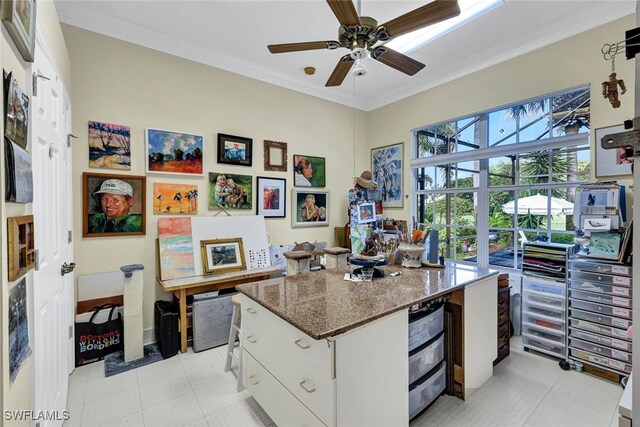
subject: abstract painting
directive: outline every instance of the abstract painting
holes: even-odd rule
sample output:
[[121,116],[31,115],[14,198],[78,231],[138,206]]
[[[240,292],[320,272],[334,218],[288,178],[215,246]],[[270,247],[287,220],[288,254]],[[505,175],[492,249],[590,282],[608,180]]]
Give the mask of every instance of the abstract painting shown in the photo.
[[203,175],[203,161],[204,139],[202,136],[183,132],[154,129],[147,129],[146,133],[147,151],[147,172],[158,173],[182,174],[193,175]]
[[373,181],[377,183],[377,189],[381,190],[382,196],[383,208],[403,208],[403,143],[396,144],[377,148],[371,149],[371,170],[373,177]]
[[158,218],[158,225],[160,273],[160,280],[166,280],[183,277],[195,276],[192,235],[191,218]]
[[122,125],[92,121],[88,121],[88,128],[89,158],[89,167],[98,168],[129,170],[131,169],[131,136],[130,127]]
[[190,184],[153,183],[153,202],[154,204],[153,213],[158,215],[191,214],[197,214],[198,210],[198,186]]
[[13,383],[23,362],[31,355],[31,350],[29,344],[29,337],[26,294],[26,281],[24,278],[10,291],[9,304],[9,361],[10,381]]
[[209,172],[209,210],[224,209],[251,210],[252,206],[253,187],[252,186],[252,176],[223,173]]

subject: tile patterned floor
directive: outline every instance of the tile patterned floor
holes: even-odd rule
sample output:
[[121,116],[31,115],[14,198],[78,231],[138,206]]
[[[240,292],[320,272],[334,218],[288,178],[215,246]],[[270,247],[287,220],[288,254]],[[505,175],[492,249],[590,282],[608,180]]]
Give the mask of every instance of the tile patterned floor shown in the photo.
[[[176,426],[273,426],[273,422],[247,392],[237,393],[235,378],[231,373],[223,374],[225,346],[199,353],[187,353],[125,373],[104,379],[104,366],[102,362],[76,369],[70,378],[68,404],[71,417],[64,427],[127,426],[137,427]],[[567,427],[572,426],[617,427],[616,407],[622,391],[619,386],[585,374],[560,370],[555,360],[521,351],[519,340],[513,339],[511,355],[496,367],[493,378],[467,401],[448,396],[441,396],[428,411],[412,423],[411,427],[432,426],[479,427],[520,426]]]

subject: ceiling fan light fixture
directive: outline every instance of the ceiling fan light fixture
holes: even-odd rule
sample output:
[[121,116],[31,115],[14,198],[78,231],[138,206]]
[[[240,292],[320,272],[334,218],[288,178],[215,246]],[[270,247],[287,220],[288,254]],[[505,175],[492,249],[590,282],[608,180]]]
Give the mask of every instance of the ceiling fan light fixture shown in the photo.
[[362,62],[362,59],[359,58],[355,60],[355,64],[352,71],[352,74],[357,77],[366,75],[368,72],[367,68],[366,68]]

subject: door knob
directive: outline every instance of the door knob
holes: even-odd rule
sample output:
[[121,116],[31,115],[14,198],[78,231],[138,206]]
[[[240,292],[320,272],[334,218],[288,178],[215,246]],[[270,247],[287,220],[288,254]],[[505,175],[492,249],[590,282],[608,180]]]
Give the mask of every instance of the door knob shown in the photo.
[[76,265],[77,264],[73,263],[67,264],[66,262],[62,264],[61,269],[61,276],[63,276],[69,273],[73,272]]

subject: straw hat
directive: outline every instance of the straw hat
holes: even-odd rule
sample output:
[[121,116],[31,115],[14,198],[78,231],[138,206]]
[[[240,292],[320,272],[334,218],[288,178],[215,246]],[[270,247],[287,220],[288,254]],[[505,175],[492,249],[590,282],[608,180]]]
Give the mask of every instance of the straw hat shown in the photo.
[[375,189],[377,188],[377,184],[372,179],[372,175],[371,171],[366,170],[361,173],[360,177],[356,178],[356,182],[355,185],[363,188],[370,189]]

